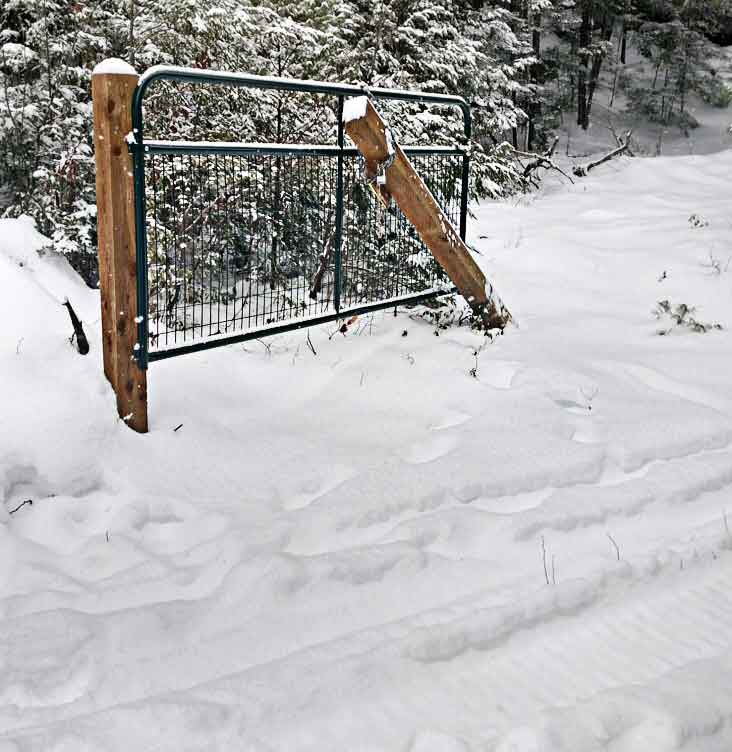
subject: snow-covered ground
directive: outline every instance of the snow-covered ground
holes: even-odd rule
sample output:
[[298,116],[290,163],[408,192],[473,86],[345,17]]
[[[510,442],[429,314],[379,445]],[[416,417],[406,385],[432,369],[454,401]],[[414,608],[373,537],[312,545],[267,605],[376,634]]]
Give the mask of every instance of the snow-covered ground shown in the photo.
[[[480,207],[471,229],[479,257],[519,324],[490,345],[462,327],[440,332],[407,312],[361,319],[344,338],[327,326],[312,330],[313,356],[302,332],[153,364],[149,375],[152,433],[138,436],[116,420],[113,396],[102,375],[97,294],[84,288],[61,260],[34,253],[41,240],[25,221],[0,221],[0,712],[0,752],[183,750],[419,752],[613,752],[732,750],[732,531],[732,387],[732,216],[730,209],[732,150],[713,155],[611,162],[572,186],[552,177],[540,195]],[[655,319],[651,311],[660,300],[697,307],[696,319],[725,326],[701,335]],[[87,327],[93,351],[83,358],[68,344],[67,295]]]

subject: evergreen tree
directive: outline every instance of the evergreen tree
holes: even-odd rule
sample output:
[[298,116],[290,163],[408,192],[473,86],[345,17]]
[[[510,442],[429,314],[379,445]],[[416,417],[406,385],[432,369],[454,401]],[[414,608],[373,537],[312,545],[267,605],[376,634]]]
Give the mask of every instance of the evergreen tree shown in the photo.
[[[123,57],[141,70],[160,63],[272,75],[461,94],[472,106],[473,140],[465,143],[460,114],[453,108],[414,103],[380,102],[380,107],[401,143],[462,145],[473,157],[470,190],[473,197],[497,195],[526,187],[504,140],[510,133],[515,145],[540,146],[559,111],[576,108],[578,123],[587,128],[602,65],[610,55],[612,34],[617,34],[621,60],[628,43],[636,46],[654,69],[651,84],[629,74],[621,78],[632,107],[664,122],[687,119],[689,91],[723,104],[732,96],[709,66],[709,39],[725,34],[732,16],[731,0],[355,0],[170,0],[166,4],[153,0],[11,0],[0,7],[0,215],[32,214],[58,250],[80,259],[96,253],[90,81],[93,65],[108,56]],[[157,82],[146,98],[146,135],[176,139],[334,143],[338,110],[334,98]],[[223,222],[203,264],[213,269],[222,243],[235,242],[241,249],[240,264],[255,265],[269,284],[293,272],[302,247],[319,245],[333,207],[327,206],[311,225],[288,213],[290,186],[280,182],[282,164],[276,160],[230,178],[253,188],[273,180],[275,197],[241,204],[239,226],[257,219],[259,234],[277,238],[275,252],[257,258],[255,233],[230,238]],[[160,166],[151,171],[151,184],[177,212],[179,227],[167,227],[168,235],[185,230],[192,217],[209,216],[215,169],[201,164],[196,182],[187,183]],[[160,254],[160,290],[174,290],[183,283],[167,265],[166,225],[172,217],[155,217],[153,252]],[[434,184],[431,189],[449,202],[449,186]]]
[[650,85],[640,76],[626,75],[624,83],[628,93],[631,108],[653,120],[666,124],[675,122],[685,128],[695,126],[695,121],[687,110],[689,93],[697,93],[709,102],[725,106],[732,100],[732,93],[718,77],[712,63],[712,45],[709,39],[722,29],[725,3],[699,0],[656,0],[651,3],[643,1],[636,6],[634,42],[642,56],[652,65],[652,79]]

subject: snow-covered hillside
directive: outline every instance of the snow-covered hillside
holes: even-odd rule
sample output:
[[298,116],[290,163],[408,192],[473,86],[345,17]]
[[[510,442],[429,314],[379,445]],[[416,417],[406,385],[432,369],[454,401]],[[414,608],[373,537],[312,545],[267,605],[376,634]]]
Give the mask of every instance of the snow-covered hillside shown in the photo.
[[[691,123],[696,122],[696,127],[663,124],[650,121],[646,116],[634,111],[622,86],[617,83],[628,73],[637,81],[645,81],[649,94],[653,90],[654,68],[632,46],[628,52],[628,65],[619,67],[617,79],[615,66],[605,66],[602,71],[593,103],[593,114],[588,131],[583,131],[576,123],[576,114],[572,112],[564,113],[557,132],[560,137],[558,152],[579,157],[606,152],[616,147],[616,136],[622,136],[629,130],[632,134],[632,149],[639,155],[684,156],[694,154],[712,154],[732,147],[732,111],[729,106],[716,106],[707,102],[696,93],[690,93],[685,111]],[[716,48],[716,56],[710,60],[716,71],[716,78],[732,88],[732,47]]]
[[[732,748],[732,531],[732,429],[732,222],[730,210],[732,150],[708,156],[612,161],[573,186],[550,182],[540,195],[478,207],[471,231],[485,268],[519,323],[491,345],[462,327],[439,331],[407,311],[361,319],[344,338],[327,326],[312,330],[313,356],[304,331],[152,365],[150,375],[151,434],[138,436],[117,421],[113,396],[102,375],[97,294],[85,289],[61,260],[34,252],[43,240],[22,220],[0,222],[0,647],[0,752],[184,750],[451,752],[727,751]],[[661,300],[697,307],[696,320],[726,327],[698,334],[651,313]],[[67,295],[84,321],[93,351],[83,358],[70,346]]]

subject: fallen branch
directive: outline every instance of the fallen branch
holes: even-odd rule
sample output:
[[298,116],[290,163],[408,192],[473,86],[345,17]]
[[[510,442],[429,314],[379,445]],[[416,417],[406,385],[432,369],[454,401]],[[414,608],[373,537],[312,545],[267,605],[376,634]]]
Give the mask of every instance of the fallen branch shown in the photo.
[[611,133],[616,142],[619,147],[626,144],[626,149],[628,156],[634,157],[635,153],[631,150],[630,145],[631,140],[630,138],[632,131],[627,132],[626,137],[626,141],[624,142],[622,137],[618,134],[611,120],[609,120],[607,126],[608,129]]
[[27,504],[32,506],[33,502],[32,499],[26,499],[18,505],[18,506],[11,510],[9,510],[9,514],[14,514],[20,510],[21,508]]
[[559,141],[559,137],[557,136],[547,151],[540,155],[536,155],[536,158],[524,168],[524,177],[527,177],[534,170],[542,166],[546,161],[550,160],[553,155]]
[[606,533],[607,538],[609,539],[615,550],[617,560],[620,561],[620,550],[618,544],[610,533]]
[[629,148],[630,138],[633,132],[629,131],[625,134],[625,138],[620,140],[620,144],[617,148],[596,161],[588,163],[587,165],[576,165],[573,169],[573,174],[578,177],[584,177],[593,169],[628,151]]
[[[513,152],[519,161],[523,168],[523,177],[528,180],[532,180],[532,173],[540,168],[557,171],[572,183],[574,182],[569,175],[552,161],[553,155],[559,142],[559,137],[556,136],[551,146],[542,154],[538,154],[523,152],[513,148]],[[519,159],[523,157],[533,160],[524,166]]]

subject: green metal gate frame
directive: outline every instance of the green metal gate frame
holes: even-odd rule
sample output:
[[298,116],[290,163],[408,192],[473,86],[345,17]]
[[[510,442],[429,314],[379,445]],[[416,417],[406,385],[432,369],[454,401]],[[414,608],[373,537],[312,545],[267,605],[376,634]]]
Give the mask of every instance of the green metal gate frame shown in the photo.
[[[341,249],[343,230],[343,212],[344,157],[358,155],[358,149],[346,147],[342,114],[345,98],[367,95],[375,99],[417,102],[457,107],[462,111],[466,146],[471,137],[471,116],[469,104],[460,96],[380,88],[367,89],[359,86],[227,72],[217,72],[173,66],[153,66],[141,76],[134,94],[132,109],[133,133],[127,144],[133,157],[137,276],[137,311],[138,339],[135,356],[140,368],[146,369],[150,362],[179,355],[289,331],[350,316],[404,304],[418,303],[445,293],[434,291],[377,301],[343,309],[340,305]],[[334,248],[334,312],[300,319],[295,318],[282,324],[257,328],[215,339],[203,340],[159,351],[149,352],[149,309],[145,174],[145,157],[147,153],[175,155],[180,154],[233,155],[237,154],[330,156],[337,158],[336,206]],[[143,125],[143,102],[146,91],[153,82],[161,80],[201,84],[218,84],[238,87],[331,95],[337,97],[337,112],[338,120],[337,145],[329,146],[296,144],[192,143],[160,140],[145,140]],[[467,150],[458,148],[403,146],[406,156],[434,155],[462,157],[459,234],[465,241],[466,229],[470,159]]]

